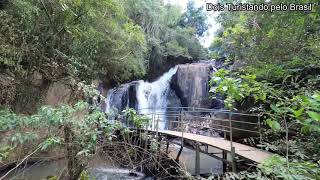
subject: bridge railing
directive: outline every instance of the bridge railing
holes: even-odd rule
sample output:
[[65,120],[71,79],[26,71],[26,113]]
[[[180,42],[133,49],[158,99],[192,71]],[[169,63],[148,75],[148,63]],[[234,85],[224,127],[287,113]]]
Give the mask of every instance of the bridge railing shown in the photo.
[[[226,171],[227,163],[231,163],[232,169],[235,173],[236,169],[235,156],[236,152],[234,144],[234,140],[245,137],[260,136],[260,143],[262,138],[261,133],[261,118],[262,114],[249,114],[220,109],[211,109],[188,107],[168,107],[170,108],[155,109],[147,108],[138,110],[139,114],[150,118],[149,124],[144,127],[145,130],[154,132],[157,137],[164,131],[175,131],[182,134],[178,136],[181,140],[181,147],[176,159],[178,159],[184,145],[185,133],[191,133],[214,137],[221,137],[230,142],[230,149],[222,149],[222,157],[214,156],[223,161],[223,170]],[[208,144],[196,142],[196,174],[200,174],[200,157],[199,153],[202,152],[213,155],[209,153],[208,146],[212,146],[208,143]],[[200,145],[205,145],[205,150],[200,149]],[[228,152],[231,156],[231,160],[228,160],[227,156]],[[129,126],[131,125],[127,122],[124,122]],[[168,150],[168,142],[167,144],[167,152]]]
[[158,135],[161,130],[177,131],[182,133],[182,138],[184,133],[191,133],[204,135],[211,136],[218,136],[217,133],[224,138],[230,140],[230,147],[233,147],[232,143],[236,139],[244,138],[250,136],[260,136],[260,142],[261,140],[261,114],[251,114],[229,111],[230,110],[216,109],[196,108],[192,107],[171,107],[163,109],[138,109],[139,114],[147,116],[151,119],[149,125],[145,128],[149,130],[154,131]]

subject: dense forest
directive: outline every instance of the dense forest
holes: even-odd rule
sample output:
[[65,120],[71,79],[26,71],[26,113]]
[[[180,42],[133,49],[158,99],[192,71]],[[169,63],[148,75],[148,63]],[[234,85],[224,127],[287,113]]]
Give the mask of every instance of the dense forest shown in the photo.
[[[90,160],[96,152],[117,137],[129,144],[128,136],[134,132],[120,124],[108,122],[106,116],[93,97],[105,98],[97,90],[99,83],[103,83],[106,89],[116,87],[123,83],[141,79],[153,79],[177,64],[196,62],[200,60],[224,61],[221,69],[212,74],[209,84],[212,98],[223,95],[225,109],[262,114],[264,126],[262,139],[259,143],[255,138],[243,142],[277,154],[256,167],[236,173],[225,173],[218,178],[233,179],[320,179],[320,90],[320,3],[316,0],[300,0],[299,3],[313,3],[313,11],[296,11],[256,12],[252,11],[220,12],[216,20],[221,25],[208,49],[202,46],[199,40],[209,29],[208,16],[204,9],[196,7],[194,2],[189,1],[186,10],[159,0],[97,0],[93,1],[69,0],[0,0],[0,170],[13,162],[14,170],[34,155],[49,154],[53,156],[62,156],[66,158],[68,166],[64,179],[91,179],[86,170]],[[124,114],[138,129],[148,124],[148,118],[140,115],[133,109],[126,109]],[[272,0],[266,2],[271,4],[291,3],[290,0]],[[182,173],[173,179],[193,179],[187,174]],[[122,146],[128,153],[137,150],[129,146]],[[65,92],[57,98],[56,91],[62,88]],[[248,0],[249,3],[266,3],[261,0]],[[227,0],[218,0],[222,4],[235,2]],[[50,179],[60,179],[55,173]],[[10,172],[3,174],[4,179]]]
[[[271,12],[222,12],[217,20],[222,24],[222,28],[218,33],[211,46],[211,56],[215,58],[223,56],[228,64],[236,63],[236,70],[232,71],[221,69],[214,75],[211,81],[212,84],[219,82],[218,87],[213,87],[210,91],[222,93],[226,97],[225,102],[226,108],[235,109],[246,101],[251,103],[251,107],[246,107],[253,111],[265,113],[265,122],[272,130],[266,130],[262,146],[281,155],[269,160],[259,167],[259,171],[252,174],[243,174],[237,178],[254,179],[320,179],[319,162],[320,104],[320,94],[319,89],[320,79],[320,12],[319,1],[299,1],[299,3],[314,3],[312,12],[289,11]],[[283,1],[271,0],[275,4],[292,2],[290,1]],[[225,3],[229,1],[221,1]]]

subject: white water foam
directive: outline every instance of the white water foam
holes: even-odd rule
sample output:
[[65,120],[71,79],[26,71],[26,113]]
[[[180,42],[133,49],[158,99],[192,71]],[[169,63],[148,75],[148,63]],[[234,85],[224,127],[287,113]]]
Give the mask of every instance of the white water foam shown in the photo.
[[[152,119],[152,128],[155,128],[156,122],[155,124],[156,119],[159,119],[159,129],[161,130],[165,128],[165,115],[167,104],[167,97],[170,87],[170,82],[173,76],[177,71],[177,67],[174,67],[164,74],[157,80],[156,81],[151,83],[143,81],[139,81],[139,83],[137,87],[137,95],[136,93],[138,104],[138,110],[140,114],[144,114],[148,116],[148,117]],[[152,113],[161,114],[156,116],[157,117],[152,116]]]

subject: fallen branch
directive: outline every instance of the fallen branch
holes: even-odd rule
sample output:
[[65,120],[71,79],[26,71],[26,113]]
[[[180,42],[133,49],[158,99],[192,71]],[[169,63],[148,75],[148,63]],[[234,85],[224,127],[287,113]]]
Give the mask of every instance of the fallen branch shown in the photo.
[[23,160],[19,163],[13,168],[9,171],[3,176],[0,178],[0,180],[2,180],[7,176],[14,170],[18,168],[21,164],[31,156],[37,152],[41,147],[39,147],[36,149],[28,155],[22,159]]

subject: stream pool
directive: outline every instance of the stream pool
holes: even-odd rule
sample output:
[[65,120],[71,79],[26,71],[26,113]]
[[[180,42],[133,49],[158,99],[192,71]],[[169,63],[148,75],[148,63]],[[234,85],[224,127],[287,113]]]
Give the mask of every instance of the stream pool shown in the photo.
[[[97,180],[152,180],[155,178],[148,177],[144,174],[140,172],[134,171],[127,169],[117,168],[115,165],[100,157],[96,157],[90,162],[89,167],[89,171],[91,175]],[[19,180],[42,180],[47,178],[48,176],[59,175],[66,166],[66,160],[59,160],[57,161],[53,161],[47,162],[45,161],[39,162],[19,168],[9,175],[6,179]],[[203,174],[222,174],[222,162],[211,157],[207,155],[200,153],[200,172]],[[180,159],[180,166],[191,174],[195,174],[195,151],[187,148],[184,148],[181,154]],[[169,154],[172,158],[175,158],[178,152],[180,147],[176,145],[170,145]],[[0,173],[0,177],[4,174]]]

